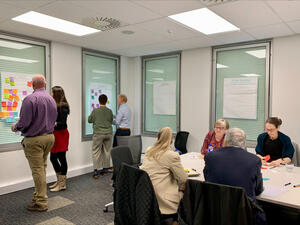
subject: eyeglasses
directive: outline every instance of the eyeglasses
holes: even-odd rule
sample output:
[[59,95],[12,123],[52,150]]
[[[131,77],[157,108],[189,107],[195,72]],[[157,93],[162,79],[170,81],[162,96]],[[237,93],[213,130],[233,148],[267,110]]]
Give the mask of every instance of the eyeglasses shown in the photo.
[[225,128],[223,127],[216,127],[213,129],[220,130],[225,130]]
[[264,129],[268,132],[273,132],[277,129],[274,128],[272,129]]

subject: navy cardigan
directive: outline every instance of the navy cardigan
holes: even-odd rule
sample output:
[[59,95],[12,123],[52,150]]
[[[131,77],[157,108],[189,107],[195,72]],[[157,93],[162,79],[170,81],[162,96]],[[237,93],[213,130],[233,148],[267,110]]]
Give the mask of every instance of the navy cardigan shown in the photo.
[[[278,132],[278,137],[281,142],[282,142],[283,146],[282,154],[282,158],[286,158],[287,157],[291,159],[293,158],[294,152],[295,151],[290,138],[286,135],[280,132]],[[265,133],[260,134],[257,139],[256,153],[260,155],[265,156],[264,149],[264,141],[267,137],[268,135],[265,131]]]

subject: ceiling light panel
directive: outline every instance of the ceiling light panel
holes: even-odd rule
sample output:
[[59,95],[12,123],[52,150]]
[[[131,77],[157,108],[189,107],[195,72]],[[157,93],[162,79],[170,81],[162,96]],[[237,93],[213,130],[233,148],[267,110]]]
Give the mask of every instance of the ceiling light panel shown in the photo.
[[44,28],[69,34],[77,36],[82,36],[95,33],[100,31],[100,30],[85,26],[75,23],[61,19],[43,14],[37,12],[31,11],[16,17],[12,18],[12,20],[32,25]]
[[182,24],[191,28],[207,35],[219,33],[239,30],[240,29],[223,18],[219,16],[212,11],[206,8],[200,8],[202,9],[198,9],[186,12],[173,15],[172,15],[168,17]]

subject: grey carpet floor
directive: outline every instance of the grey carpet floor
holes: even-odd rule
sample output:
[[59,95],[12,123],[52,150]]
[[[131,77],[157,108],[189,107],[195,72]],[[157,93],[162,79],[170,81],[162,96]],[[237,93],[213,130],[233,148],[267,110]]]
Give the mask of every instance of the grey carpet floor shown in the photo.
[[33,188],[28,189],[0,196],[0,225],[33,225],[37,224],[42,225],[69,225],[73,224],[78,225],[107,225],[113,221],[114,214],[111,207],[109,213],[104,213],[103,210],[104,205],[112,201],[113,188],[111,186],[111,176],[101,177],[97,180],[92,179],[92,174],[87,174],[69,179],[68,180],[68,189],[62,192],[52,193],[48,191],[49,203],[49,210],[46,212],[31,212],[27,211],[26,206],[31,200]]

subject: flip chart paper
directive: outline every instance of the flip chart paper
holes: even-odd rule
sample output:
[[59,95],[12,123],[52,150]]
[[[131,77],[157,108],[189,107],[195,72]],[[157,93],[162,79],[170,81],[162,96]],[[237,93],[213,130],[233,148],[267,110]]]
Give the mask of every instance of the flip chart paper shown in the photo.
[[154,114],[167,115],[176,115],[176,81],[156,81],[154,82],[153,83],[153,112]]
[[223,109],[223,118],[248,119],[257,119],[257,99],[258,81],[258,77],[251,77],[247,78],[224,78]]

